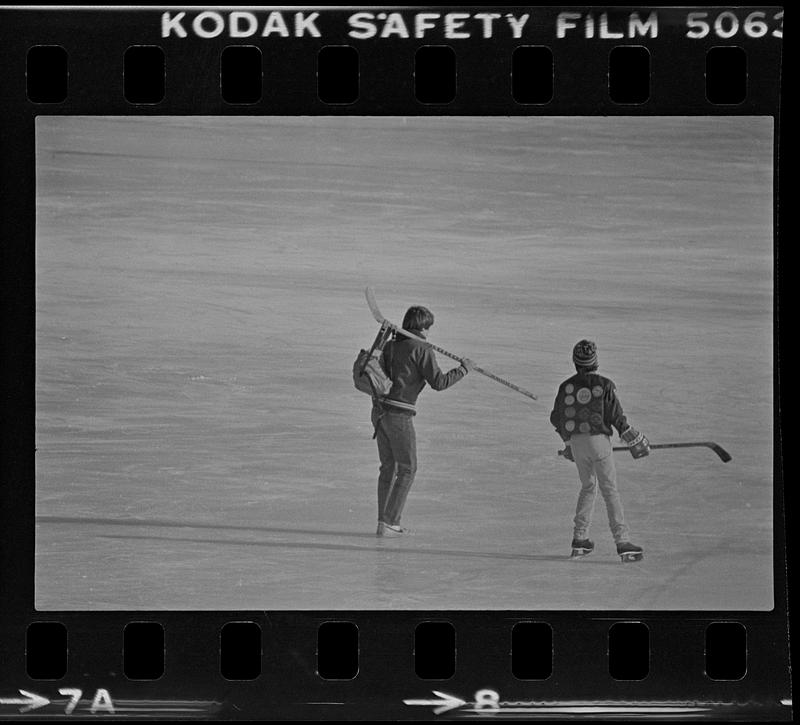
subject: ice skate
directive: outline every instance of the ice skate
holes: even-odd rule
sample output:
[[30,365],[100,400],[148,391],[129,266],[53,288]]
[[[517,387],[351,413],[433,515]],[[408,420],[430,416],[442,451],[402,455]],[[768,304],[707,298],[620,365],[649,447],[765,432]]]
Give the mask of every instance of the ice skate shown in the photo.
[[573,539],[571,547],[572,546],[571,558],[575,559],[587,556],[593,552],[595,543],[588,539]]
[[399,524],[395,525],[389,524],[384,522],[382,525],[382,534],[379,534],[385,537],[397,537],[402,536],[409,533],[409,530],[405,528],[400,526]]
[[643,551],[642,547],[635,545],[630,542],[621,542],[617,544],[617,551],[623,563],[635,562],[643,560]]

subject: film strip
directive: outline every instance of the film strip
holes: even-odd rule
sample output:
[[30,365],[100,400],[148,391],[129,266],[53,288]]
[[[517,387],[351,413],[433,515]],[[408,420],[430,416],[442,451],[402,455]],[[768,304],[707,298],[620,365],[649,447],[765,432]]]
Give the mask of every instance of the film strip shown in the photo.
[[[6,7],[0,11],[4,353],[0,566],[0,719],[73,717],[199,719],[791,719],[786,528],[777,372],[781,277],[778,211],[783,7],[461,6]],[[375,348],[402,356],[438,350],[439,373],[414,357],[418,377],[388,369],[400,408],[359,395],[347,370],[376,331],[373,315],[383,324]],[[630,422],[649,437],[649,455],[610,453],[615,383]],[[573,373],[580,339],[595,340],[601,383],[558,387]],[[644,555],[614,549],[627,541],[643,546]],[[410,389],[424,380],[442,393]]]

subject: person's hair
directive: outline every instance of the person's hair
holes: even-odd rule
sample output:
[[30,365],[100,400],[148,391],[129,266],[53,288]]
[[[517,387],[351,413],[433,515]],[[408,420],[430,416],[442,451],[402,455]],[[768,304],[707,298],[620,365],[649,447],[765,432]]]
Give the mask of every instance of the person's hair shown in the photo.
[[407,311],[403,319],[402,328],[409,330],[424,330],[432,326],[434,322],[434,317],[432,312],[427,308],[420,306],[412,306]]
[[589,366],[580,366],[576,364],[575,367],[577,373],[581,374],[585,374],[597,371],[600,365],[596,364]]

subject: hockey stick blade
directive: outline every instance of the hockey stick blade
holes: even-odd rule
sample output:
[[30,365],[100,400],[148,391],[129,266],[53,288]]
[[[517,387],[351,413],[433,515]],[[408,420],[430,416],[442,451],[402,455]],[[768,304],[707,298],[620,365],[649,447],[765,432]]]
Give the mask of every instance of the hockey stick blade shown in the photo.
[[[723,462],[728,462],[732,460],[731,455],[726,450],[716,443],[711,441],[703,441],[701,442],[669,443],[659,444],[650,444],[650,450],[677,448],[700,447],[710,448]],[[617,452],[630,450],[627,446],[617,446],[612,449]],[[563,456],[563,450],[559,450],[559,455]]]
[[376,321],[382,324],[388,321],[383,316],[378,308],[373,289],[370,287],[365,288],[365,294],[368,305]]
[[719,457],[723,462],[728,462],[732,460],[731,455],[727,451],[717,444],[712,442],[708,442],[708,447],[712,449]]
[[[384,317],[378,308],[373,289],[368,286],[365,290],[366,299],[373,316],[377,322],[388,325],[396,331],[401,333],[405,336],[429,344],[432,349],[459,362],[463,362],[463,358],[443,349],[389,321]],[[514,384],[499,377],[488,371],[477,366],[473,365],[471,369],[502,384],[507,387],[533,400],[537,400],[537,397],[528,391]]]

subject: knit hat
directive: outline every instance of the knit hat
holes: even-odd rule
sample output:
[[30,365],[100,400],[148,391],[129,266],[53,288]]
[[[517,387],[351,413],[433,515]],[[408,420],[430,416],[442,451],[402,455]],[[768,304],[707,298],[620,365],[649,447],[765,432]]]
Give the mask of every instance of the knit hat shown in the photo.
[[577,366],[589,368],[598,366],[597,347],[593,341],[583,339],[573,347],[573,361]]

